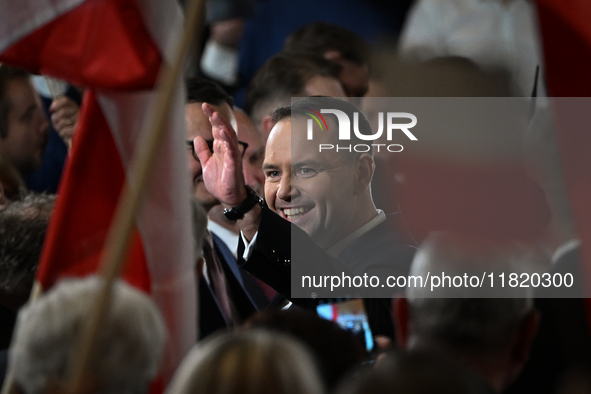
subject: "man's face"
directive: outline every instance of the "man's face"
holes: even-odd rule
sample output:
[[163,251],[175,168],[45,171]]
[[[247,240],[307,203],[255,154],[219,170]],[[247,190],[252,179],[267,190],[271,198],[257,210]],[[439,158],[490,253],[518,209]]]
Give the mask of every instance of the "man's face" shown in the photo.
[[286,119],[277,123],[272,130],[268,141],[263,169],[265,174],[265,199],[270,208],[284,218],[292,222],[305,231],[316,243],[325,250],[356,229],[353,205],[354,197],[354,162],[347,159],[343,154],[332,151],[318,152],[318,143],[334,143],[330,134],[315,127],[313,141],[306,140],[306,119]]
[[248,144],[247,148],[242,159],[243,171],[246,184],[252,187],[257,193],[262,194],[265,177],[262,168],[265,155],[265,147],[263,137],[259,131],[254,125],[248,116],[243,111],[234,111],[237,123],[237,134],[239,140]]
[[[186,113],[187,135],[187,141],[193,141],[197,136],[201,136],[206,140],[213,140],[212,128],[208,118],[203,112],[201,107],[203,103],[189,103],[185,105]],[[193,157],[192,150],[187,147],[187,159],[193,183],[193,195],[204,207],[208,211],[214,206],[220,203],[207,190],[202,178],[202,168],[200,162]],[[221,105],[213,106],[215,110],[235,128],[236,122],[233,111],[226,102]]]
[[43,112],[40,99],[27,78],[15,78],[7,81],[5,94],[10,104],[10,110],[8,114],[7,133],[6,138],[0,138],[0,154],[4,157],[23,175],[35,171],[40,165],[48,137],[48,123]]

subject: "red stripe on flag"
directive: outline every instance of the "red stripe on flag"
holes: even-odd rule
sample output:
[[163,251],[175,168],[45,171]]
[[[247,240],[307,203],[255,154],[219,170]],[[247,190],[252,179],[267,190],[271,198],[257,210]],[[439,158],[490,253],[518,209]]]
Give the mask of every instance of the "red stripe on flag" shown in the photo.
[[[45,289],[51,287],[58,278],[69,276],[83,276],[96,272],[104,243],[112,221],[122,187],[125,180],[124,170],[109,128],[94,94],[87,92],[81,114],[74,148],[65,169],[57,203],[47,233],[45,246],[37,273],[37,278]],[[141,240],[136,228],[127,259],[127,266],[122,276],[128,283],[149,293],[151,285]]]
[[118,90],[152,88],[161,64],[161,56],[145,26],[135,1],[131,0],[89,0],[38,29],[13,45],[0,55],[0,60],[22,67],[36,73],[62,78],[76,85],[89,86],[96,88]]
[[[169,43],[182,24],[182,15],[177,3],[158,0],[89,0],[22,38],[0,55],[0,59],[33,71],[55,76],[88,88],[71,155],[65,168],[56,206],[49,228],[37,276],[46,289],[62,276],[84,275],[96,272],[100,257],[129,168],[149,99],[156,95],[152,90],[163,59],[164,43]],[[123,279],[129,283],[150,293],[163,312],[170,335],[163,362],[162,377],[165,384],[183,357],[196,341],[196,292],[193,277],[189,191],[186,172],[182,146],[184,122],[181,91],[177,92],[166,141],[162,146],[164,159],[154,169],[154,179],[159,180],[159,188],[149,188],[144,207],[138,214]],[[36,0],[10,1],[9,11],[0,18],[20,12],[20,19],[28,26],[38,26],[45,12],[60,12],[53,3],[35,8]],[[162,391],[153,385],[156,393]],[[159,237],[159,231],[167,233]]]

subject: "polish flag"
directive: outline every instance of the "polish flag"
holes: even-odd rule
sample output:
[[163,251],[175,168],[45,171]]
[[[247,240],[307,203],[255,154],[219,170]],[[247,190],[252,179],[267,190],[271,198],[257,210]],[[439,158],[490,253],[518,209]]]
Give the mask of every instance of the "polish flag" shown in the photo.
[[[176,1],[148,0],[0,0],[0,61],[25,68],[32,72],[53,76],[87,88],[71,154],[65,169],[54,214],[48,231],[37,278],[45,291],[64,276],[82,276],[96,272],[99,260],[121,191],[129,176],[130,166],[150,100],[156,96],[154,85],[162,64],[171,61],[179,31],[183,29],[183,17]],[[135,220],[135,227],[123,277],[130,284],[149,293],[160,307],[168,326],[169,336],[162,372],[164,383],[169,380],[177,366],[196,340],[196,292],[194,279],[189,177],[187,172],[184,145],[185,132],[183,87],[179,80],[168,123],[168,129],[142,207]]]

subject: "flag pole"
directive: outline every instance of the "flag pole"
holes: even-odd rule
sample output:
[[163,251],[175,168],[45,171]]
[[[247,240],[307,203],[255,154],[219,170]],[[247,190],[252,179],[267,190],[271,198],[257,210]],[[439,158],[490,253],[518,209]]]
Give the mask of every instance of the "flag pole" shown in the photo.
[[168,120],[168,114],[172,104],[178,79],[184,70],[184,60],[203,23],[204,0],[190,0],[187,6],[185,27],[172,65],[167,66],[163,64],[157,85],[160,92],[152,102],[138,144],[131,166],[129,178],[123,189],[99,264],[99,273],[105,279],[92,316],[84,327],[78,339],[78,345],[69,366],[69,386],[67,392],[72,394],[84,393],[87,372],[96,349],[96,340],[110,306],[112,285],[123,269],[131,235],[135,224],[135,216],[141,205],[145,190],[149,183],[151,171],[156,161],[161,144],[166,132],[165,126]]

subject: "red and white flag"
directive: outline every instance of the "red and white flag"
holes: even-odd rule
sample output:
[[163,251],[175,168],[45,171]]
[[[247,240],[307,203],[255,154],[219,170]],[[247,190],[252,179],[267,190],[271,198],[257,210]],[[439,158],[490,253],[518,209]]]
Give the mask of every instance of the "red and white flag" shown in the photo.
[[[63,175],[56,207],[48,232],[37,277],[45,290],[50,287],[60,278],[66,276],[81,276],[96,272],[99,260],[121,191],[129,175],[130,166],[150,100],[155,96],[154,85],[162,64],[171,61],[178,33],[183,27],[182,13],[176,1],[145,0],[0,0],[0,61],[25,68],[33,72],[57,77],[87,88],[72,151]],[[169,380],[177,365],[196,341],[196,297],[190,202],[190,187],[184,148],[185,131],[183,86],[179,81],[167,126],[168,130],[141,210],[136,217],[134,234],[123,277],[129,283],[149,293],[159,305],[167,323],[169,335],[162,374],[165,382]]]

